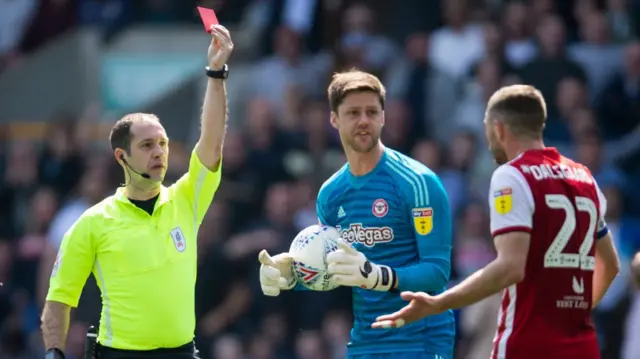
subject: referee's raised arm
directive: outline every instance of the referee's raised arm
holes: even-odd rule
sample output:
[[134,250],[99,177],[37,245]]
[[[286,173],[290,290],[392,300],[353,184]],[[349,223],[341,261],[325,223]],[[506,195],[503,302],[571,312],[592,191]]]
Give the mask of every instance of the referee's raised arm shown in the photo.
[[199,226],[212,200],[213,196],[219,185],[221,174],[221,162],[222,150],[227,124],[227,101],[225,81],[229,73],[227,62],[234,46],[231,39],[229,31],[221,25],[213,25],[210,30],[212,36],[208,51],[208,65],[205,70],[208,79],[201,117],[201,133],[191,158],[188,173],[176,183],[176,191],[190,202],[194,226]]
[[218,165],[221,158],[222,150],[222,146],[226,130],[227,116],[227,106],[226,91],[224,81],[228,73],[227,61],[233,49],[233,44],[228,30],[221,26],[215,25],[211,27],[212,39],[208,51],[208,62],[207,73],[209,77],[202,112],[202,124],[200,137],[195,149],[197,155],[204,166],[211,170],[215,170]]
[[42,316],[42,327],[47,359],[63,359],[71,307],[76,307],[87,278],[92,272],[102,294],[102,310],[95,348],[96,356],[105,359],[139,358],[163,356],[179,359],[198,358],[194,342],[195,322],[195,287],[197,264],[197,231],[221,181],[221,156],[227,120],[227,102],[224,82],[228,75],[227,61],[234,47],[227,28],[217,25],[212,28],[205,78],[208,84],[203,106],[201,135],[191,155],[189,170],[173,185],[166,187],[162,184],[168,167],[169,139],[159,119],[154,114],[134,113],[126,115],[115,124],[109,137],[115,159],[123,169],[125,184],[113,194],[86,211],[65,235],[55,263]]

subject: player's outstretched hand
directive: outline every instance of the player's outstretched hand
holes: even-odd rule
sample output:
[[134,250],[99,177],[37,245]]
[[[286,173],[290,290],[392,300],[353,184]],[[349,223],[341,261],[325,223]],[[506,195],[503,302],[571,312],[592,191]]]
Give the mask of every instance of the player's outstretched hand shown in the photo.
[[378,265],[369,261],[364,254],[358,251],[349,244],[340,239],[336,239],[339,249],[327,255],[328,273],[332,275],[332,281],[338,285],[356,287],[380,291],[386,291],[390,290],[395,282],[395,273],[390,267],[382,265]]
[[234,46],[229,31],[224,26],[217,24],[219,25],[211,25],[210,32],[212,36],[211,42],[208,49],[208,65],[213,70],[220,70],[227,62],[233,50]]
[[297,282],[292,273],[292,257],[287,253],[282,253],[275,256],[271,257],[266,250],[262,250],[259,254],[259,262],[261,263],[259,276],[262,292],[268,296],[278,296],[281,290],[288,290],[294,287]]
[[382,329],[395,328],[399,328],[405,325],[423,318],[430,315],[438,314],[442,311],[436,298],[422,292],[404,292],[400,294],[405,301],[410,301],[410,303],[397,312],[378,317],[372,325],[372,328]]

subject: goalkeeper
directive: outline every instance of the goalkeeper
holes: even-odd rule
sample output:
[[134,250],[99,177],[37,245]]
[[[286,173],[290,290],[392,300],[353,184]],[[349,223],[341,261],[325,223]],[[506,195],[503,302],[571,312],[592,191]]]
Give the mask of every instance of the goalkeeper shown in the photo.
[[[336,284],[353,287],[353,309],[355,319],[348,348],[348,357],[362,359],[395,357],[406,358],[453,359],[455,327],[452,311],[446,312],[392,331],[374,331],[370,326],[379,315],[401,309],[405,304],[398,294],[402,291],[423,291],[436,294],[443,291],[449,279],[451,250],[451,220],[447,196],[438,177],[423,165],[393,150],[384,147],[379,139],[384,122],[385,89],[375,76],[358,71],[335,74],[328,91],[331,113],[330,119],[332,126],[338,130],[348,163],[324,183],[317,197],[317,213],[321,224],[337,227],[341,234],[340,249],[327,255],[328,270]],[[297,284],[292,272],[290,254],[284,253],[271,257],[264,250],[259,257],[261,263],[260,276],[262,290],[265,295],[276,296],[284,289],[293,289]]]

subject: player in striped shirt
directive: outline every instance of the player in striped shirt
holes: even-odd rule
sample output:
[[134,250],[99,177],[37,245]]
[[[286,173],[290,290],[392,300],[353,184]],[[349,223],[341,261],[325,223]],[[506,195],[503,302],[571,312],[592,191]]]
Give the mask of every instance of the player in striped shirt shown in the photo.
[[597,335],[591,320],[591,311],[600,301],[619,271],[619,260],[605,220],[607,201],[587,167],[563,156],[555,149],[544,145],[542,135],[546,120],[546,105],[539,91],[528,85],[515,85],[499,89],[489,100],[485,117],[485,129],[491,152],[499,166],[492,176],[489,195],[491,229],[498,255],[494,261],[445,293],[434,296],[427,293],[402,293],[403,297],[412,302],[399,312],[379,318],[373,326],[380,328],[399,327],[429,315],[469,305],[502,290],[502,303],[498,316],[498,326],[491,359],[564,359],[569,358],[600,359]]

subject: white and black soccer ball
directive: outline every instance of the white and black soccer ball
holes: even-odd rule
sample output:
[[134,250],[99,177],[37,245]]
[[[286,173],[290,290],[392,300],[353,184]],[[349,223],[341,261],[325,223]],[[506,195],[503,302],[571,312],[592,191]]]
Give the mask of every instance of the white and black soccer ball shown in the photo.
[[293,272],[298,282],[307,288],[316,291],[328,291],[339,287],[331,281],[331,276],[327,272],[327,263],[326,258],[328,254],[338,249],[337,241],[339,240],[340,234],[336,228],[328,226],[317,225],[313,225],[304,229],[296,236],[291,245],[289,252],[293,258],[292,265]]

